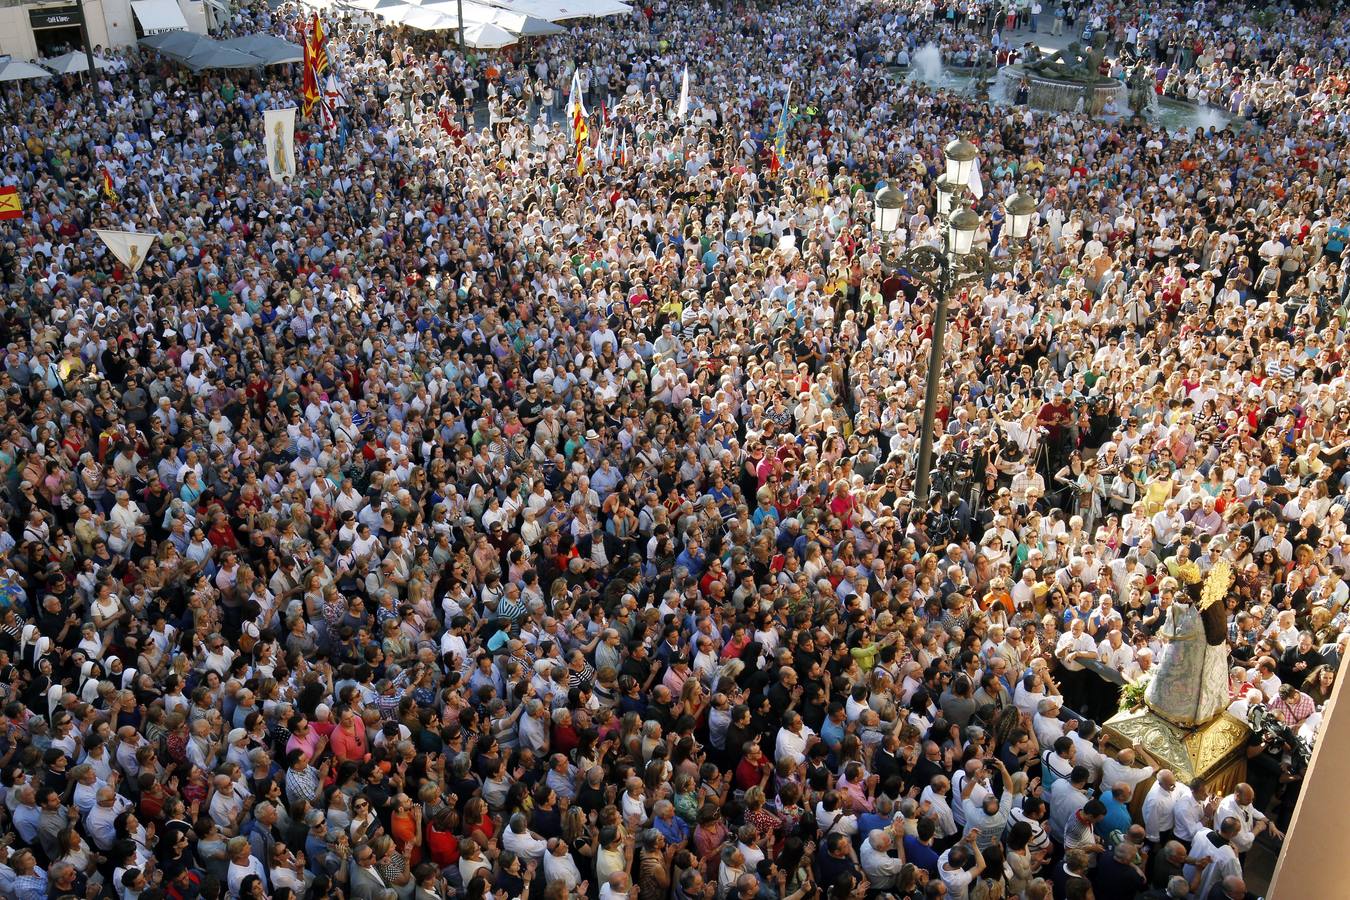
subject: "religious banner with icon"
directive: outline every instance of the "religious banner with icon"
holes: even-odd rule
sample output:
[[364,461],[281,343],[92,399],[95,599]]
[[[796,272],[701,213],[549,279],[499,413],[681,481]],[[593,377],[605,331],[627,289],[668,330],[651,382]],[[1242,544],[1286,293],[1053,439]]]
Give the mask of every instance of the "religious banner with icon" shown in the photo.
[[265,141],[267,160],[270,175],[274,181],[281,182],[295,176],[294,127],[296,108],[292,107],[284,109],[266,110],[264,114],[265,120]]
[[117,259],[133,273],[139,270],[145,260],[150,247],[158,236],[154,233],[129,232],[113,230],[105,230],[95,229],[96,233]]

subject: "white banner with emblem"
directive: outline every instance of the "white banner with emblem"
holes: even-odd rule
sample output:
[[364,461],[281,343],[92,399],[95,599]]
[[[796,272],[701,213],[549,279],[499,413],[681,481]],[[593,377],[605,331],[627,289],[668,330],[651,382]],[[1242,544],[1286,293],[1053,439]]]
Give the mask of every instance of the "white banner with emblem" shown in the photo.
[[269,172],[274,182],[281,182],[294,177],[296,173],[294,146],[294,127],[296,108],[264,110],[265,124],[265,143]]

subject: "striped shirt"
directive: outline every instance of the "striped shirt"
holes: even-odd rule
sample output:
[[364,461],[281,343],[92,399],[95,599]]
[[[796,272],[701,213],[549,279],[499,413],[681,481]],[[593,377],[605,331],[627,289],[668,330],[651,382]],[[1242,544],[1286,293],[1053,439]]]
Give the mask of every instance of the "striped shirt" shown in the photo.
[[320,778],[316,769],[312,766],[307,766],[302,770],[298,771],[293,768],[287,770],[285,781],[287,800],[293,805],[301,800],[312,803],[317,797],[320,785]]

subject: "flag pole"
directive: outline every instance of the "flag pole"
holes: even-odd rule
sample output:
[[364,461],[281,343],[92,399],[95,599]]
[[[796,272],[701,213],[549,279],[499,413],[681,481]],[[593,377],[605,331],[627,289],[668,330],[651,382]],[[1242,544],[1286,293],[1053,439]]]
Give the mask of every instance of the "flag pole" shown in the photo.
[[[465,62],[467,75],[468,59],[465,34],[463,7],[463,0],[457,0],[458,30],[458,40]],[[474,97],[468,97],[467,109],[464,114],[464,128],[466,135],[474,119]]]
[[87,15],[85,11],[85,4],[86,0],[82,0],[79,6],[80,16],[80,28],[88,69],[88,79],[91,90],[94,95],[97,108],[101,116],[106,114],[105,102],[97,88],[95,58],[92,51],[92,47],[87,24]]

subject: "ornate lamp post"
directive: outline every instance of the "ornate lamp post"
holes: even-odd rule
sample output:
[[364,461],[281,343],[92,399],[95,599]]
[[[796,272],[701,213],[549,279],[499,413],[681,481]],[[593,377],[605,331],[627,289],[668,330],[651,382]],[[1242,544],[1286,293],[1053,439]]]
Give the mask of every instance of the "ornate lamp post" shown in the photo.
[[[902,269],[936,298],[920,443],[913,490],[916,508],[925,507],[928,501],[935,422],[942,371],[949,300],[961,290],[1013,269],[1015,257],[995,258],[986,249],[975,249],[972,244],[981,219],[970,207],[966,196],[978,149],[959,137],[945,146],[946,176],[937,183],[936,213],[942,228],[943,244],[941,248],[925,245],[912,247],[887,262]],[[1032,220],[1039,205],[1036,200],[1018,191],[1006,201],[1005,231],[1014,247],[1028,237]],[[898,228],[902,203],[900,193],[887,185],[874,198],[874,225],[887,243]]]

